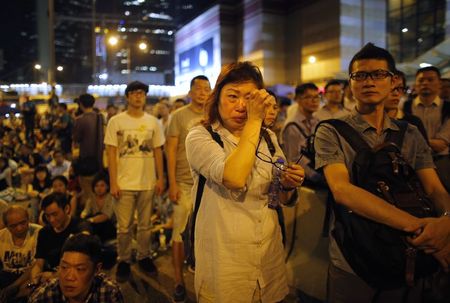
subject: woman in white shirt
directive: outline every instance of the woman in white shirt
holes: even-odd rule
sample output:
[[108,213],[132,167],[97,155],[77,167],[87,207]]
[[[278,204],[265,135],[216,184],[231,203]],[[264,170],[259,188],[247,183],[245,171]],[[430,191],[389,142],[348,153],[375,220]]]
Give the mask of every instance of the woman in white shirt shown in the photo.
[[[194,184],[192,197],[195,197],[200,174],[207,178],[196,220],[195,237],[196,270],[195,279],[195,289],[199,302],[279,302],[288,294],[288,289],[281,232],[276,211],[268,207],[268,193],[272,178],[273,166],[282,167],[276,164],[276,160],[284,157],[273,133],[269,130],[263,129],[262,125],[267,108],[277,101],[265,91],[261,73],[257,67],[248,62],[228,64],[223,67],[206,107],[206,118],[202,125],[192,128],[186,140],[187,157],[192,169]],[[280,203],[288,201],[294,194],[303,181],[304,171],[297,163],[284,166],[280,179],[281,185],[278,196]],[[221,137],[223,148],[213,139],[210,133],[205,127],[209,127]],[[268,132],[272,142],[272,153],[266,136],[261,136],[263,132]]]

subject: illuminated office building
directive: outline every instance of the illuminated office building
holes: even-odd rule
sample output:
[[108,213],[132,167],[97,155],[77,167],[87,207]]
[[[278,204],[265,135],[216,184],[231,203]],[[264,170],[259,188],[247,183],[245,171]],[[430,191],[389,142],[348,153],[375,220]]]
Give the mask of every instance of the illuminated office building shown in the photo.
[[257,0],[244,0],[214,6],[180,29],[175,35],[175,83],[185,87],[192,76],[199,73],[205,73],[212,79],[216,78],[222,64],[238,60],[250,60],[261,68],[267,85],[282,83],[295,85],[301,82],[311,81],[322,83],[332,78],[346,78],[349,60],[363,46],[370,41],[393,52],[398,64],[409,73],[418,68],[421,60],[427,57],[431,64],[438,66],[444,73],[450,73],[448,60],[450,56],[450,26],[446,20],[450,19],[450,1],[442,0],[419,1],[409,0],[327,0],[305,1]]

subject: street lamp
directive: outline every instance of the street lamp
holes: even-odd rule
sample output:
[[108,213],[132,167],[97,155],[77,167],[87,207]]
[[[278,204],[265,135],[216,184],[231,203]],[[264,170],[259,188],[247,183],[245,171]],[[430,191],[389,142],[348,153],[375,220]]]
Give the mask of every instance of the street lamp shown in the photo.
[[35,64],[34,67],[36,70],[39,70],[43,67],[39,64]]
[[[109,45],[114,46],[118,45],[120,41],[121,42],[125,43],[126,49],[127,59],[126,64],[127,62],[127,67],[128,81],[130,81],[131,73],[131,48],[130,44],[127,40],[121,39],[117,36],[113,35],[107,39]],[[142,41],[138,43],[138,48],[142,51],[146,51],[148,48],[148,44],[144,41]]]
[[63,69],[63,66],[57,66],[57,71],[59,71],[59,72],[63,71],[64,67]]
[[146,42],[140,42],[139,45],[139,49],[144,51],[145,50],[146,50],[148,46]]

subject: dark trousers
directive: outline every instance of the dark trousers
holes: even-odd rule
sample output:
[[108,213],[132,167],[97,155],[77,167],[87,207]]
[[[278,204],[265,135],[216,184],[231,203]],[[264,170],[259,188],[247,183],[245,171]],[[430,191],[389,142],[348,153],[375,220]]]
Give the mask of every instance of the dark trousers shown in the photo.
[[347,272],[331,264],[330,264],[328,272],[328,303],[409,303],[422,303],[422,295],[423,285],[422,281],[417,282],[415,287],[409,288],[406,287],[398,289],[385,291],[378,291],[370,286],[357,276]]
[[0,289],[2,289],[6,287],[16,281],[21,275],[22,274],[17,274],[1,270],[0,273]]

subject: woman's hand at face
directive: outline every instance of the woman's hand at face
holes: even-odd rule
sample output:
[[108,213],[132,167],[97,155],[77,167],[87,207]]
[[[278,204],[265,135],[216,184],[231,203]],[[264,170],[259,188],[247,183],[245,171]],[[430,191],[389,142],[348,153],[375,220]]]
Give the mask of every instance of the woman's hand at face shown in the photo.
[[264,89],[258,89],[260,90],[255,90],[250,93],[248,97],[246,105],[247,115],[247,120],[263,120],[265,116],[266,109],[271,103],[275,102],[274,98]]

